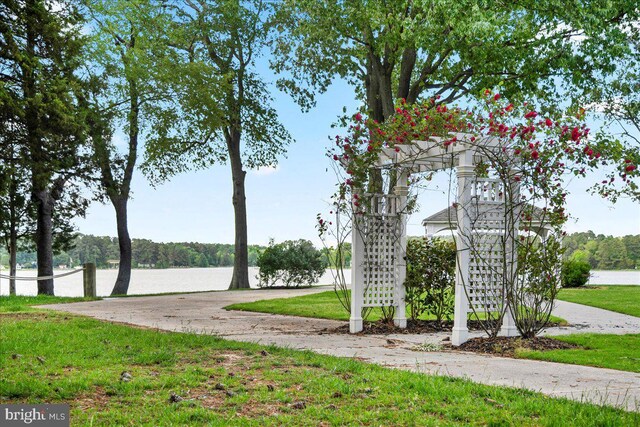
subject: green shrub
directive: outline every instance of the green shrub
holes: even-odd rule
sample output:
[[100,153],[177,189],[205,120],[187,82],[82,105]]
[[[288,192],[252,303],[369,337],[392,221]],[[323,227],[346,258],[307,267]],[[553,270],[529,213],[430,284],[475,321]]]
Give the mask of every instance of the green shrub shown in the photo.
[[260,287],[272,287],[278,285],[289,287],[304,285],[311,285],[317,282],[324,273],[327,266],[326,260],[320,251],[315,248],[311,242],[307,240],[287,241],[276,244],[271,240],[267,249],[258,256],[257,265],[260,269],[258,277]]
[[584,286],[589,280],[591,267],[588,262],[575,259],[564,261],[562,268],[562,287],[568,288]]
[[405,282],[406,292],[406,301],[409,307],[411,319],[415,319],[425,313],[433,315],[439,322],[445,318],[450,319],[454,310],[454,297],[456,254],[455,244],[441,239],[418,238],[409,240],[407,244],[407,274]]

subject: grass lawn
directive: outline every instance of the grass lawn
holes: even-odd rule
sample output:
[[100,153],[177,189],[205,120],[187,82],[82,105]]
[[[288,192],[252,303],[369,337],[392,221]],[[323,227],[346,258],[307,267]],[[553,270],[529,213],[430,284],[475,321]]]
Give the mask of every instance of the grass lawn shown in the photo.
[[60,297],[44,295],[37,296],[0,296],[0,313],[7,312],[13,312],[36,311],[39,309],[28,307],[31,305],[37,305],[74,302],[98,300],[102,298],[80,297]]
[[640,317],[640,286],[628,286],[588,286],[580,288],[562,289],[559,294],[558,298],[565,301],[587,305],[634,316]]
[[586,348],[580,349],[552,350],[544,351],[520,350],[516,352],[516,357],[523,358],[591,366],[621,370],[640,373],[640,334],[615,335],[611,334],[574,334],[565,336],[553,336],[552,338],[576,344]]
[[227,341],[212,336],[163,332],[114,324],[62,313],[14,310],[0,314],[0,403],[70,403],[72,425],[163,425],[241,425],[509,425],[538,426],[597,425],[624,426],[640,424],[640,414],[548,397],[529,391],[480,385],[465,380],[423,375],[366,364],[353,360],[319,355],[312,353]]
[[[289,315],[305,317],[319,318],[349,321],[349,314],[341,305],[334,291],[327,291],[318,293],[288,298],[281,298],[265,300],[259,300],[254,302],[233,304],[224,308],[230,310],[237,310]],[[379,309],[373,309],[367,320],[374,321],[380,319],[381,313]],[[551,320],[562,324],[566,324],[566,320],[552,316]],[[424,315],[419,318],[426,320],[436,319],[429,315]],[[409,316],[408,310],[406,315]]]

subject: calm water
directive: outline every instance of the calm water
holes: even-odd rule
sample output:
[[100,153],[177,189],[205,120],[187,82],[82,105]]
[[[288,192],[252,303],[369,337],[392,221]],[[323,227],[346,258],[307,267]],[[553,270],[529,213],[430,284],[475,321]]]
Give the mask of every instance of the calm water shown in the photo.
[[[133,269],[129,293],[133,295],[140,294],[218,290],[227,290],[232,274],[232,268],[200,268],[178,269]],[[589,283],[593,285],[608,284],[631,285],[640,285],[640,271],[593,271],[592,276]],[[82,272],[59,279],[55,281],[55,294],[59,296],[82,296]],[[110,294],[117,275],[117,270],[97,270],[97,295],[106,296]],[[37,291],[37,285],[30,281],[17,281],[17,294],[24,295],[35,295]],[[318,284],[333,284],[333,274],[328,270]],[[257,287],[257,268],[250,268],[249,274],[252,287]],[[0,295],[8,295],[8,280],[0,278]],[[37,273],[33,270],[18,270],[18,277],[35,277]],[[345,271],[348,280],[351,272]],[[55,273],[66,272],[62,270]],[[5,275],[7,270],[2,270]]]
[[[221,267],[223,268],[192,268],[160,269],[133,269],[129,291],[129,295],[217,290],[226,290],[231,280],[233,268]],[[57,279],[54,286],[55,294],[59,296],[82,296],[83,291],[82,278],[82,272]],[[97,270],[97,295],[102,296],[109,296],[117,276],[117,269]],[[17,293],[21,295],[37,295],[36,281],[16,281]],[[258,283],[256,277],[259,269],[254,267],[249,269],[250,282],[252,287],[257,287]],[[18,270],[17,277],[36,277],[36,270]],[[7,295],[9,283],[7,279],[0,279],[0,295]],[[330,284],[334,282],[331,272],[327,271],[318,284]],[[67,272],[69,270],[56,270],[55,274]],[[7,270],[2,270],[3,274],[7,274]]]

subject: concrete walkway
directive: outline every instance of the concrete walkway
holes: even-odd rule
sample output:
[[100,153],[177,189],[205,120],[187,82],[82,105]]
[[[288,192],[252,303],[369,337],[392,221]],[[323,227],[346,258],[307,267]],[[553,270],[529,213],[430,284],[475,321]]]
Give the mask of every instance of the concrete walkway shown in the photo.
[[[496,357],[463,352],[416,352],[415,347],[426,342],[441,343],[448,333],[421,335],[398,334],[394,335],[355,335],[326,333],[345,323],[337,321],[224,310],[223,307],[233,303],[294,296],[323,291],[327,288],[301,290],[268,290],[220,292],[114,299],[70,304],[47,305],[46,308],[74,313],[111,321],[123,322],[173,331],[211,334],[233,340],[253,342],[314,351],[319,353],[347,357],[355,357],[385,366],[425,373],[460,377],[487,384],[528,388],[549,395],[621,407],[634,411],[640,411],[640,374],[613,370],[573,365]],[[548,334],[583,332],[618,333],[640,333],[640,319],[571,303],[559,302],[556,314],[577,326],[549,329]]]

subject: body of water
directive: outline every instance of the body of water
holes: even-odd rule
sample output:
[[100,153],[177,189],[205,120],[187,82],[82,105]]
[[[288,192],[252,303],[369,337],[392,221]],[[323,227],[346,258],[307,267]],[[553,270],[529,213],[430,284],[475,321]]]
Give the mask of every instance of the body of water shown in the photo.
[[[220,267],[218,268],[183,268],[161,269],[133,269],[129,290],[129,295],[220,290],[226,290],[231,282],[233,267]],[[54,291],[56,296],[83,296],[82,271],[75,274],[57,279],[54,283]],[[97,296],[109,296],[118,274],[118,269],[96,270]],[[35,281],[16,281],[17,295],[37,295],[37,285]],[[251,286],[257,288],[258,284],[257,275],[259,271],[257,267],[249,267],[249,275]],[[36,271],[31,269],[24,269],[17,272],[17,277],[37,277]],[[317,284],[333,284],[333,277],[328,269]],[[0,279],[0,295],[8,295],[9,283],[8,279]],[[55,270],[53,274],[61,274],[70,270]],[[7,274],[7,270],[2,270],[3,274]]]
[[588,285],[640,285],[640,270],[605,271],[596,271],[591,271],[591,276]]
[[[220,268],[133,269],[129,295],[220,290],[227,290],[232,276],[232,267]],[[589,284],[594,285],[614,284],[621,285],[640,285],[640,271],[634,270],[626,271],[593,271]],[[55,294],[59,296],[82,296],[83,292],[82,277],[82,272],[55,280]],[[117,269],[97,270],[97,295],[102,296],[109,296],[117,276]],[[36,281],[17,281],[16,286],[18,295],[37,295]],[[248,270],[252,287],[257,287],[258,281],[256,277],[258,273],[258,268],[253,267]],[[333,284],[333,274],[328,269],[317,284]],[[0,295],[7,295],[9,283],[7,279],[0,279]],[[36,277],[36,270],[18,270],[18,277]],[[345,270],[346,279],[350,280],[350,270]],[[56,270],[55,274],[67,272],[67,270]],[[7,270],[2,270],[5,275]]]

